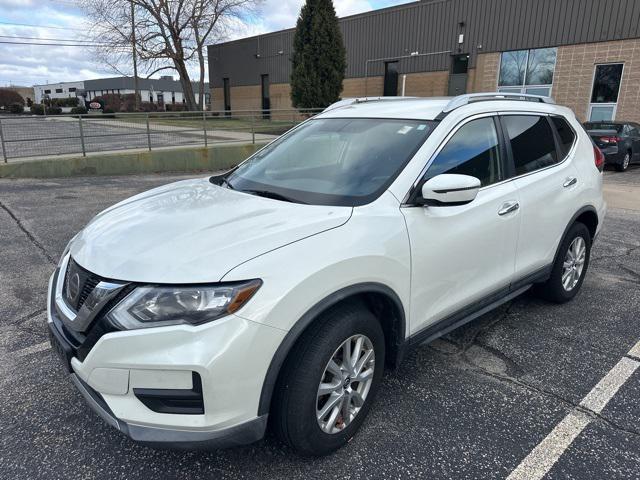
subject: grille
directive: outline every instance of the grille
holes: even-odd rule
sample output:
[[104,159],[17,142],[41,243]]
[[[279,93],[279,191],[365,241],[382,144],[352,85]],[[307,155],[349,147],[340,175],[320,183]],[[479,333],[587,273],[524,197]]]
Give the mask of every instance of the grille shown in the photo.
[[[100,277],[84,269],[80,266],[70,257],[65,276],[63,288],[63,292],[66,302],[77,312],[83,306],[87,298],[96,286],[101,281]],[[79,284],[77,287],[77,293],[71,291],[70,284],[71,278],[72,280],[76,274],[79,279]]]

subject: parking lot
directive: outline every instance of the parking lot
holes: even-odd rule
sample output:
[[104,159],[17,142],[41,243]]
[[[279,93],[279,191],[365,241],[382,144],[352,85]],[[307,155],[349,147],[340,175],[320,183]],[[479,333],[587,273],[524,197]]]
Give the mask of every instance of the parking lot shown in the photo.
[[[397,371],[388,371],[376,403],[361,431],[347,446],[328,458],[299,458],[271,437],[251,446],[212,452],[159,451],[138,445],[104,423],[84,404],[46,343],[46,284],[67,241],[100,210],[131,195],[187,176],[156,175],[35,180],[0,180],[0,239],[2,247],[0,277],[0,478],[164,478],[505,478],[517,468],[539,469],[556,456],[546,478],[640,479],[640,370],[631,368],[629,378],[619,384],[600,412],[583,399],[603,392],[595,388],[620,361],[632,367],[638,363],[631,349],[640,341],[640,166],[632,166],[627,173],[605,172],[609,213],[593,251],[590,268],[581,292],[574,301],[558,307],[526,294],[441,339],[415,349]],[[585,420],[582,430],[565,430],[558,426],[573,416]],[[566,441],[571,431],[578,434],[573,441]]]

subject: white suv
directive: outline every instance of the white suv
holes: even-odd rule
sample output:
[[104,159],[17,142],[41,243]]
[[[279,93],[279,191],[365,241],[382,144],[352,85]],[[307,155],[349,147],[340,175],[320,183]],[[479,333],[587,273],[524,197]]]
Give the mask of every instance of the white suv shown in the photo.
[[343,101],[290,131],[223,176],[177,182],[130,198],[100,213],[72,239],[50,281],[48,319],[52,345],[61,354],[73,382],[102,418],[135,440],[150,444],[217,447],[248,443],[262,438],[269,423],[280,438],[302,454],[323,455],[343,445],[359,429],[371,406],[386,365],[397,365],[410,347],[436,338],[532,288],[555,303],[570,300],[579,291],[587,270],[591,245],[602,224],[606,208],[602,193],[604,159],[571,111],[540,97],[502,94],[479,94],[452,98]]

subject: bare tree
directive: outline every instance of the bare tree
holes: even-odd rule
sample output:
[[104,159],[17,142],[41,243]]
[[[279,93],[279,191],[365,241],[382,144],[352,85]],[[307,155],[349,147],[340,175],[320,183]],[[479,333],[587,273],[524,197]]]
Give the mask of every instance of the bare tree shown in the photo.
[[[253,8],[259,0],[77,0],[93,24],[89,34],[98,45],[96,49],[96,59],[122,74],[122,66],[132,64],[131,51],[137,53],[139,66],[148,77],[163,70],[173,70],[178,73],[187,107],[190,111],[203,106],[206,63],[205,49],[207,44],[224,38],[230,25],[235,21],[253,13]],[[197,102],[188,68],[190,64],[197,64],[199,69],[199,93]]]

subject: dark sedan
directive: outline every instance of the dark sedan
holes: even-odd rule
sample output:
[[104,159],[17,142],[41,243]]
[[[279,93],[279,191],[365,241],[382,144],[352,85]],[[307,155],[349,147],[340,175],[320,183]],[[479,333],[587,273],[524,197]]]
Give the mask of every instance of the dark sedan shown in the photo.
[[606,164],[613,164],[618,171],[625,171],[632,162],[640,160],[640,125],[632,122],[586,122],[584,126],[596,145],[601,149],[605,156],[605,160]]

